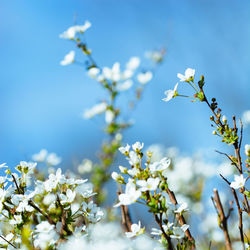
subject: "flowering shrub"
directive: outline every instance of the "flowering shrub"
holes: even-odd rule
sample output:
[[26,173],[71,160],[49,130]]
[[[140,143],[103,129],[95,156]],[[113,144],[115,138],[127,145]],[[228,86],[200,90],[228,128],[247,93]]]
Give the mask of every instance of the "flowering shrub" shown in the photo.
[[[14,171],[4,163],[0,165],[2,173],[0,180],[0,247],[4,249],[124,249],[224,249],[249,249],[250,225],[249,220],[250,210],[249,203],[250,193],[247,184],[250,174],[250,145],[246,144],[244,148],[245,158],[241,157],[243,129],[243,123],[247,126],[250,122],[249,110],[244,113],[239,125],[233,115],[232,126],[213,97],[210,102],[204,91],[205,81],[203,75],[196,84],[194,69],[188,68],[184,74],[177,73],[180,83],[189,85],[194,92],[192,96],[179,94],[179,82],[173,89],[165,91],[165,96],[162,100],[167,102],[177,97],[189,97],[193,101],[200,101],[208,106],[212,114],[210,118],[214,129],[213,134],[220,137],[221,141],[232,147],[235,155],[219,152],[227,161],[211,164],[202,155],[184,156],[175,148],[165,148],[159,145],[152,145],[145,150],[144,143],[138,141],[131,145],[123,143],[123,131],[133,124],[124,115],[119,97],[126,91],[132,90],[133,96],[129,102],[128,109],[134,108],[140,99],[147,84],[153,80],[154,70],[164,59],[164,50],[147,52],[145,56],[153,62],[153,68],[140,69],[141,59],[137,57],[131,57],[124,68],[116,61],[111,68],[99,66],[94,59],[93,54],[86,41],[85,33],[92,25],[88,20],[82,25],[76,25],[68,28],[59,37],[71,41],[85,56],[85,65],[77,61],[75,50],[70,51],[61,62],[62,67],[76,62],[85,66],[88,76],[96,81],[105,91],[107,97],[82,113],[85,119],[91,119],[98,115],[104,114],[105,126],[104,130],[108,137],[102,145],[98,163],[94,163],[88,159],[84,159],[77,168],[78,174],[68,171],[63,175],[61,168],[56,168],[62,161],[55,153],[49,153],[44,149],[32,156],[33,162],[21,161]],[[207,201],[203,196],[207,184],[211,178],[220,174],[223,182],[228,185],[228,190],[221,190],[214,189],[210,204],[214,204],[215,212],[210,209]],[[113,200],[113,206],[109,207],[103,205],[107,195],[103,185],[112,178],[117,184],[117,201]],[[136,202],[149,212],[146,218],[152,217],[154,224],[135,218],[130,207]],[[126,166],[121,166],[117,159],[117,153],[122,154],[127,160]],[[45,171],[40,168],[42,164],[47,167]],[[113,164],[117,169],[110,173]],[[84,176],[90,176],[90,183]],[[232,193],[231,197],[227,192],[229,189]]]

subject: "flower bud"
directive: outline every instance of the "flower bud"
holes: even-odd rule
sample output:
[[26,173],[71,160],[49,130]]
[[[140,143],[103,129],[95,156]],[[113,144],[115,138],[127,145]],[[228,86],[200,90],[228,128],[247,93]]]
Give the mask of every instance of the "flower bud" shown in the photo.
[[222,121],[223,123],[227,123],[227,118],[224,114],[222,117]]
[[246,156],[250,157],[250,145],[248,144],[246,144],[245,147],[245,152]]

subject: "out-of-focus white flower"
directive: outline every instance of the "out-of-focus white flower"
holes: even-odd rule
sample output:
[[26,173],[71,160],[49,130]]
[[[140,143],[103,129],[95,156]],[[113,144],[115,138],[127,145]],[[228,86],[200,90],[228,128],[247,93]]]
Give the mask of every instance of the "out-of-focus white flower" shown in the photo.
[[245,152],[246,156],[250,157],[250,144],[246,144],[245,147]]
[[61,163],[61,157],[58,157],[55,153],[51,153],[47,156],[46,163],[51,166],[55,166]]
[[193,80],[195,73],[195,69],[187,68],[185,72],[185,75],[183,75],[179,73],[178,72],[177,76],[180,80],[181,82]]
[[39,153],[35,154],[32,155],[32,159],[37,162],[44,162],[47,156],[48,152],[46,149],[41,149]]
[[140,64],[140,58],[138,57],[131,57],[129,61],[126,65],[127,69],[134,70],[138,68]]
[[125,234],[127,238],[130,238],[143,234],[145,229],[143,228],[141,228],[141,222],[139,221],[137,225],[136,223],[131,225],[131,232],[126,232]]
[[235,181],[231,182],[230,187],[235,188],[233,189],[238,189],[244,187],[246,180],[242,174],[240,176],[236,175],[234,175],[234,180]]
[[115,116],[114,112],[108,109],[105,113],[105,120],[107,124],[110,124],[112,121],[113,123],[113,121],[115,117]]
[[91,108],[87,110],[86,109],[83,115],[84,118],[87,119],[93,118],[95,116],[102,113],[106,110],[107,106],[107,103],[106,102],[102,102],[98,104],[97,104]]
[[147,51],[145,54],[146,57],[152,60],[152,61],[157,63],[162,62],[164,54],[163,52],[159,51]]
[[125,80],[129,79],[134,75],[134,71],[133,71],[129,69],[125,69],[122,73],[121,76],[121,80]]
[[99,73],[100,73],[100,69],[96,67],[91,67],[88,71],[88,75],[92,78],[96,78]]
[[114,206],[115,207],[117,207],[121,205],[129,205],[135,202],[141,195],[141,191],[137,190],[136,189],[136,185],[134,184],[132,179],[129,179],[129,182],[126,184],[125,193],[119,195],[118,200],[119,198],[119,203]]
[[3,246],[7,248],[9,248],[9,243],[7,242],[11,242],[14,237],[14,234],[12,233],[10,233],[5,236],[3,237],[8,241],[3,240],[5,239],[0,238],[0,244],[3,248]]
[[139,187],[140,185],[140,191],[144,192],[147,191],[152,191],[156,190],[160,181],[160,179],[158,178],[151,178],[151,177],[146,180],[139,180],[136,182]]
[[120,80],[121,78],[120,65],[121,64],[117,62],[115,63],[114,64],[112,68],[105,67],[102,69],[102,73],[104,77],[105,78],[112,81],[116,82]]
[[176,213],[180,213],[181,214],[187,211],[188,211],[188,204],[184,202],[185,203],[183,203],[179,205],[177,210],[173,211]]
[[78,169],[77,167],[79,173],[82,174],[86,173],[90,173],[91,172],[93,168],[93,164],[91,160],[87,159],[84,159],[80,165],[78,165]]
[[59,63],[63,66],[64,66],[68,65],[74,62],[75,58],[75,51],[70,51],[69,53],[65,55],[64,59]]
[[79,32],[80,33],[84,33],[87,29],[91,27],[91,23],[89,21],[85,21],[85,24],[83,25],[78,25],[72,26],[65,31],[59,36],[60,38],[73,40],[75,39],[75,35]]
[[127,144],[125,147],[120,147],[118,150],[123,154],[128,154],[130,149],[130,145]]
[[0,169],[3,168],[7,168],[8,166],[7,167],[6,163],[2,163],[1,165],[0,163]]
[[242,119],[243,124],[246,126],[250,125],[250,110],[245,110],[247,111],[243,112]]
[[173,227],[173,235],[170,235],[171,238],[181,239],[185,236],[185,232],[189,227],[189,225],[185,224],[183,226],[179,227]]
[[48,193],[48,194],[44,196],[43,203],[48,206],[49,205],[55,202],[57,197],[56,196],[56,195],[52,193]]
[[117,90],[120,91],[125,91],[131,88],[133,84],[133,82],[130,78],[129,80],[127,80],[122,83],[117,84]]
[[173,90],[168,90],[163,93],[167,96],[161,100],[168,102],[169,101],[178,95],[177,91],[178,85],[178,84],[177,82]]
[[144,73],[140,73],[137,75],[137,79],[141,84],[145,84],[147,83],[151,80],[153,76],[152,72],[148,71]]
[[144,143],[137,142],[133,144],[132,147],[135,152],[141,151],[144,146]]
[[112,172],[111,176],[113,180],[114,179],[116,182],[120,183],[124,183],[124,179],[123,176],[122,176],[116,172]]

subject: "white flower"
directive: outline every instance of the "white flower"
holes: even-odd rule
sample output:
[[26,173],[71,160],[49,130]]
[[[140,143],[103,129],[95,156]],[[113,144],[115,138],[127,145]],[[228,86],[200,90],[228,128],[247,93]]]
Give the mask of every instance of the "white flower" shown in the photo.
[[134,168],[130,169],[127,171],[129,175],[133,177],[139,174],[140,172],[135,166]]
[[136,182],[139,187],[140,185],[140,191],[144,192],[147,191],[152,191],[156,190],[160,181],[160,179],[158,178],[151,178],[151,177],[146,180],[148,181],[144,180],[139,180]]
[[163,173],[161,174],[165,177],[167,177],[167,171],[166,171],[169,166],[170,166],[171,160],[168,158],[164,157],[164,158],[159,161],[160,162],[155,162],[149,165],[150,172],[153,174],[157,173],[158,172]]
[[250,144],[246,144],[245,147],[245,152],[246,156],[250,157]]
[[185,75],[183,75],[179,73],[178,72],[177,76],[180,80],[181,82],[188,81],[189,81],[193,79],[195,74],[195,70],[190,68],[187,68],[185,72]]
[[126,174],[127,172],[127,168],[123,167],[124,166],[119,166],[119,168],[122,174]]
[[119,203],[114,206],[115,207],[117,207],[121,205],[129,205],[135,202],[141,195],[141,191],[137,190],[136,189],[136,185],[134,184],[132,179],[129,179],[129,182],[126,184],[125,193],[119,195],[118,200],[119,198]]
[[71,203],[73,202],[76,195],[76,192],[71,190],[72,189],[67,189],[66,194],[67,195],[63,194],[60,194],[61,204]]
[[137,69],[140,64],[140,58],[136,57],[131,57],[129,61],[126,65],[127,69],[133,70]]
[[121,175],[116,172],[112,172],[111,176],[112,178],[113,179],[118,182],[120,183],[124,183],[124,179]]
[[244,187],[246,180],[243,176],[242,173],[240,176],[236,175],[234,175],[234,180],[235,181],[231,182],[230,187],[235,188],[233,189],[238,189]]
[[137,79],[141,84],[145,84],[147,83],[151,80],[153,76],[152,72],[148,71],[144,73],[140,73],[137,75]]
[[83,115],[84,118],[87,119],[93,118],[95,116],[102,113],[106,110],[107,106],[106,102],[102,102],[98,104],[97,104],[91,108],[85,111]]
[[119,81],[121,79],[120,64],[117,62],[116,62],[111,69],[107,67],[104,67],[102,71],[102,73],[104,77],[105,78],[109,80],[111,80],[115,82]]
[[189,225],[185,224],[183,226],[179,227],[173,227],[173,233],[175,234],[169,236],[172,238],[181,239],[185,236],[185,232],[189,227]]
[[222,121],[223,123],[227,123],[227,118],[224,114],[222,117]]
[[250,110],[246,110],[243,114],[242,117],[242,121],[245,126],[246,126],[250,125]]
[[39,153],[33,155],[32,158],[34,161],[39,162],[44,162],[47,156],[48,152],[46,149],[42,149]]
[[99,73],[100,73],[100,69],[96,67],[91,67],[88,71],[88,75],[92,78],[96,78]]
[[23,222],[22,217],[21,215],[14,215],[14,219],[10,220],[9,223],[13,225],[22,223]]
[[176,213],[180,213],[181,214],[186,211],[188,211],[188,204],[184,202],[185,203],[179,204],[177,205],[179,205],[177,210],[173,211]]
[[138,164],[139,162],[139,158],[137,154],[138,153],[133,152],[135,151],[130,151],[129,153],[129,157],[126,159],[128,159],[131,166],[134,166]]
[[140,150],[144,147],[144,143],[137,142],[133,144],[132,147],[135,152],[142,151]]
[[117,84],[117,90],[120,91],[125,91],[131,88],[133,84],[133,82],[130,78],[129,80],[127,80],[122,83]]
[[49,193],[48,194],[44,196],[43,203],[48,206],[56,201],[56,197],[57,198],[55,194]]
[[64,59],[59,63],[63,66],[64,66],[68,65],[74,62],[75,57],[75,53],[74,51],[70,51],[69,53],[65,55]]
[[170,102],[170,100],[178,95],[177,92],[178,84],[177,82],[173,90],[168,90],[163,93],[167,96],[161,100],[168,102],[169,100]]
[[59,157],[54,153],[50,153],[47,157],[46,161],[48,165],[55,166],[61,163],[61,158]]
[[91,27],[91,23],[89,21],[85,21],[85,24],[83,25],[76,25],[69,28],[61,34],[60,35],[59,37],[64,39],[68,39],[73,40],[75,39],[75,35],[79,32],[80,33],[84,33],[87,29]]
[[80,174],[89,173],[91,172],[93,168],[93,164],[91,160],[87,159],[84,159],[80,165],[78,165],[78,171]]
[[127,144],[125,147],[120,147],[118,150],[123,154],[128,154],[130,149],[130,145]]
[[110,124],[112,121],[113,123],[113,121],[115,117],[115,116],[114,112],[108,109],[105,113],[105,120],[107,124]]
[[132,238],[132,237],[140,235],[144,233],[144,228],[141,228],[141,223],[139,220],[138,224],[132,224],[131,227],[131,232],[125,232],[126,237],[128,238]]

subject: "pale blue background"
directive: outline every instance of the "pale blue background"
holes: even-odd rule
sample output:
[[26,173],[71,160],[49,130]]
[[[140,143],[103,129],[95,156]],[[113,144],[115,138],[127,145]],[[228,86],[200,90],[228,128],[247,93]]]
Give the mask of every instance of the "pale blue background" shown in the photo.
[[196,68],[198,78],[202,72],[205,76],[207,92],[210,97],[216,96],[227,116],[234,113],[239,114],[250,107],[250,79],[250,2],[246,0],[237,1],[219,0],[185,0],[179,1],[123,0],[88,0],[84,1],[48,0],[24,1],[16,0],[8,1],[0,0],[0,107],[0,163],[6,162],[11,166],[16,165],[21,160],[28,160],[32,154],[45,147],[63,157],[63,167],[71,166],[73,160],[85,157],[94,157],[104,136],[100,128],[103,124],[101,118],[94,121],[86,121],[81,118],[81,112],[105,96],[97,83],[87,77],[84,69],[76,65],[65,67],[60,66],[59,62],[69,50],[74,49],[72,43],[58,38],[59,34],[72,25],[76,13],[78,24],[90,19],[92,26],[87,33],[87,39],[100,65],[109,67],[117,60],[124,64],[131,56],[143,56],[144,52],[164,45],[167,49],[166,60],[158,71],[157,75],[147,88],[143,100],[132,115],[136,122],[134,127],[126,132],[124,140],[131,143],[137,140],[144,141],[146,145],[153,143],[162,143],[168,146],[177,146],[183,151],[190,153],[200,148],[207,148],[214,154],[213,149],[220,148],[220,143],[216,137],[211,135],[212,130],[209,120],[210,113],[205,104],[191,103],[185,99],[176,99],[168,103],[161,102],[165,90],[173,87],[177,80],[176,74],[183,71],[188,67]]

